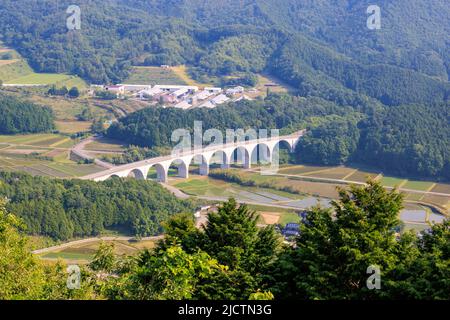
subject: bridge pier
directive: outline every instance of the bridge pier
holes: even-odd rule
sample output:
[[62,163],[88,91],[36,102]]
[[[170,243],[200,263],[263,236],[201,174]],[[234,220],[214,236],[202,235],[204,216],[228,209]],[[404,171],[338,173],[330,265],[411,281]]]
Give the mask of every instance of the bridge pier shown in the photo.
[[244,159],[243,168],[246,169],[250,169],[251,167],[251,161],[250,157],[245,156]]
[[188,167],[186,164],[183,163],[179,165],[178,170],[178,176],[182,178],[186,178],[186,180],[189,176],[189,172]]
[[200,166],[199,170],[200,174],[200,175],[205,176],[209,175],[209,164],[207,162],[203,162]]

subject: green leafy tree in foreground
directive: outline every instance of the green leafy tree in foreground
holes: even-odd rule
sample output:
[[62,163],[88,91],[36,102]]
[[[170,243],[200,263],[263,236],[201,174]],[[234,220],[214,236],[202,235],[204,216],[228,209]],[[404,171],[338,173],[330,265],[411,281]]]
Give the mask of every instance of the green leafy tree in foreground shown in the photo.
[[351,186],[349,191],[340,190],[340,200],[333,202],[335,214],[330,210],[317,207],[310,211],[301,227],[300,235],[297,240],[297,248],[288,251],[282,255],[273,272],[275,296],[286,298],[317,299],[348,299],[375,298],[380,290],[370,290],[366,287],[366,280],[371,275],[367,273],[367,268],[372,265],[380,267],[383,278],[393,270],[400,261],[397,253],[400,245],[395,236],[394,227],[399,226],[398,214],[402,206],[402,195],[395,190],[388,192],[378,183],[373,181],[368,181],[368,185],[364,187]]
[[26,238],[20,235],[19,230],[23,230],[23,223],[15,216],[6,212],[3,199],[0,203],[0,299],[4,300],[19,299],[38,299],[42,297],[42,289],[45,283],[44,273],[42,268],[29,251],[27,244]]
[[[450,229],[448,220],[441,224],[433,226],[430,232],[425,232],[419,238],[410,231],[397,238],[394,229],[399,225],[398,214],[402,207],[402,195],[395,190],[387,192],[378,182],[370,181],[363,187],[351,186],[348,191],[340,189],[340,200],[333,202],[335,214],[330,210],[318,208],[310,210],[301,226],[301,231],[296,243],[297,247],[283,252],[271,272],[272,291],[277,298],[318,299],[449,299],[449,266]],[[372,272],[366,269],[370,266],[377,266],[380,270],[381,287],[371,291],[367,285],[367,281]]]
[[129,299],[148,300],[152,299],[163,300],[169,299],[173,300],[192,299],[195,291],[196,285],[200,279],[206,278],[212,273],[214,269],[223,268],[213,259],[207,254],[203,252],[199,252],[194,254],[189,254],[183,251],[181,247],[176,246],[159,251],[154,252],[144,251],[138,257],[136,265],[128,275],[121,298]]
[[272,227],[257,228],[257,214],[245,205],[238,205],[233,198],[219,206],[218,212],[208,214],[208,223],[201,231],[196,229],[192,220],[185,216],[173,217],[166,225],[167,238],[161,247],[176,243],[180,244],[186,252],[194,252],[199,249],[205,252],[227,268],[214,269],[210,276],[200,280],[197,286],[195,297],[201,299],[248,299],[250,295],[260,289],[264,289],[264,277],[271,263],[275,260],[277,251],[279,247],[278,239]]
[[114,253],[114,243],[111,243],[101,242],[99,248],[95,254],[93,259],[89,266],[92,270],[97,271],[112,272],[114,268],[116,261],[116,257]]
[[55,265],[44,266],[30,251],[27,237],[22,234],[24,224],[18,217],[6,211],[4,200],[0,200],[0,300],[21,300],[60,299],[64,300],[69,299],[89,299],[93,298],[93,294],[90,277],[86,270],[82,270],[82,284],[80,289],[72,290],[67,288],[67,278],[66,267],[63,263],[59,262]]

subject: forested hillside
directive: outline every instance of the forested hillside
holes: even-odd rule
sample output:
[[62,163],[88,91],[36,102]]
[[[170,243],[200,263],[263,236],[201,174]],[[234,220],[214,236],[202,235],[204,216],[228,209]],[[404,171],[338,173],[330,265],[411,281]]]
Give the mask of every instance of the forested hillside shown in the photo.
[[188,201],[181,201],[157,184],[149,181],[111,179],[100,183],[78,180],[58,180],[41,177],[33,177],[25,174],[0,172],[0,197],[9,199],[6,207],[23,219],[29,234],[47,236],[60,240],[64,240],[76,237],[97,236],[107,228],[118,228],[133,235],[144,236],[156,235],[162,233],[161,222],[178,213],[194,211],[193,205]]
[[[258,73],[266,72],[279,78],[295,88],[298,98],[270,98],[264,102],[244,103],[229,109],[183,111],[177,110],[146,110],[122,119],[108,131],[108,135],[141,146],[166,146],[171,144],[170,137],[173,130],[192,127],[194,120],[204,121],[204,128],[281,128],[286,133],[305,127],[316,128],[305,140],[303,147],[311,152],[300,160],[327,164],[357,161],[374,165],[397,174],[408,174],[448,179],[448,114],[445,110],[450,92],[449,74],[450,54],[448,41],[450,8],[444,0],[430,0],[425,4],[419,0],[380,1],[382,24],[380,30],[369,30],[366,25],[368,1],[245,0],[235,1],[192,0],[188,1],[107,0],[100,3],[81,0],[82,24],[81,30],[67,32],[65,8],[72,3],[68,0],[54,1],[3,0],[0,6],[0,26],[4,31],[0,37],[6,44],[18,50],[37,71],[75,73],[94,83],[119,82],[125,78],[131,65],[186,64],[191,75],[203,82],[210,80],[224,84],[231,77],[251,79]],[[333,133],[343,138],[333,139]]]
[[54,117],[51,108],[39,106],[29,102],[22,101],[14,97],[2,94],[0,94],[0,133],[3,134],[32,133],[45,132],[54,129]]
[[[420,0],[391,2],[383,1],[378,4],[382,9],[382,29],[374,31],[366,27],[368,1],[275,1],[271,0],[217,1],[210,0],[180,1],[106,0],[99,3],[83,0],[78,1],[82,14],[82,30],[67,32],[65,10],[71,2],[67,0],[51,1],[4,0],[0,5],[0,26],[3,30],[2,40],[19,51],[37,71],[74,73],[93,83],[118,82],[126,78],[130,65],[187,64],[195,77],[204,80],[209,77],[239,76],[265,71],[273,74],[293,85],[301,95],[318,96],[337,101],[355,99],[354,94],[373,97],[389,105],[436,102],[448,99],[450,88],[448,81],[450,55],[447,37],[450,28],[448,23],[449,9],[444,0],[432,0],[425,6]],[[414,12],[412,22],[407,12]]]
[[110,127],[107,133],[109,137],[124,140],[131,144],[147,147],[171,146],[176,145],[176,141],[171,141],[172,132],[177,129],[184,128],[193,132],[194,121],[202,121],[203,130],[214,128],[224,131],[228,129],[250,128],[257,129],[281,129],[279,134],[290,133],[304,128],[316,121],[321,122],[338,117],[345,117],[357,119],[362,117],[361,113],[355,111],[350,107],[339,107],[328,101],[318,98],[307,99],[289,96],[270,95],[265,101],[243,101],[226,106],[222,106],[212,109],[194,109],[186,111],[181,111],[174,108],[148,108],[134,113],[121,119]]

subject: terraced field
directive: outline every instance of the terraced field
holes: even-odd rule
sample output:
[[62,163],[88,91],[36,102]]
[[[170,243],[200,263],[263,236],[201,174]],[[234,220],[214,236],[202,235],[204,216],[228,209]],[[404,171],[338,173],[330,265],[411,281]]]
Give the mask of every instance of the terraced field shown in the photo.
[[[56,251],[40,255],[40,258],[46,260],[54,260],[61,259],[67,262],[84,264],[82,263],[89,263],[98,249],[100,244],[103,241],[99,240],[97,241],[75,245]],[[141,250],[154,248],[156,244],[153,240],[134,241],[117,240],[105,241],[107,243],[114,243],[114,253],[117,255],[133,255]]]
[[99,171],[101,168],[93,164],[79,164],[70,160],[69,155],[70,149],[77,141],[63,135],[55,134],[31,134],[33,135],[0,136],[0,170],[9,171],[22,171],[34,175],[63,178],[79,177]]
[[171,71],[180,79],[185,83],[188,85],[192,86],[205,87],[210,87],[213,85],[211,84],[200,83],[191,78],[188,73],[187,67],[185,65],[181,65],[179,66],[175,66],[170,68]]
[[81,132],[86,132],[90,131],[90,126],[91,128],[92,122],[90,121],[72,121],[68,120],[64,121],[60,120],[62,121],[55,121],[56,127],[59,132],[71,134]]
[[22,77],[32,73],[33,71],[25,61],[21,60],[15,60],[13,64],[12,62],[8,60],[0,60],[4,62],[0,65],[0,80],[4,81],[5,83],[10,80]]
[[381,179],[381,183],[385,186],[389,187],[402,186],[407,181],[404,179],[391,177],[383,176]]
[[[402,191],[405,195],[406,201],[421,202],[425,204],[437,205],[440,210],[448,210],[450,207],[450,184],[435,183],[431,181],[418,181],[386,176],[366,170],[360,170],[356,168],[340,167],[296,166],[287,166],[283,167],[279,170],[278,175],[272,176],[261,175],[256,167],[250,171],[241,170],[237,171],[243,178],[255,181],[257,183],[269,183],[274,187],[270,189],[270,193],[277,193],[276,189],[287,188],[296,195],[311,195],[315,197],[321,197],[334,199],[338,197],[338,188],[345,188],[349,187],[342,181],[348,181],[350,184],[352,181],[365,182],[368,176],[377,177],[385,187],[399,186],[404,189],[415,190],[420,192],[406,191]],[[223,186],[219,186],[216,182],[210,185],[211,178],[207,181],[200,181],[180,182],[180,188],[190,194],[195,194],[205,196],[232,196],[233,192]],[[256,192],[247,187],[240,187],[246,190],[241,190],[239,196],[244,198],[248,198],[246,191]],[[435,192],[447,193],[449,196],[441,195],[425,194],[430,191]],[[260,201],[264,203],[265,199],[256,199],[254,196],[254,201]],[[172,176],[176,176],[175,172]],[[325,181],[319,179],[326,179]]]
[[98,140],[93,142],[86,145],[85,150],[92,151],[117,152],[121,152],[127,147],[119,141],[118,141],[106,138],[102,138]]
[[157,67],[133,67],[130,77],[124,81],[124,83],[133,84],[147,84],[151,85],[162,84],[171,84],[186,85],[186,82],[176,74],[173,70]]

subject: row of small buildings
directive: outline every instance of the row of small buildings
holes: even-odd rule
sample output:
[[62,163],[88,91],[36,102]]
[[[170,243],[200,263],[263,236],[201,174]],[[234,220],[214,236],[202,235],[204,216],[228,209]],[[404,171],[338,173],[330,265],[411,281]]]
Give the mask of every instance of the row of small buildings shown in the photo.
[[[214,108],[219,105],[230,101],[231,100],[236,101],[245,98],[250,99],[243,95],[245,91],[243,87],[239,86],[225,90],[217,87],[206,87],[200,90],[198,86],[174,85],[153,85],[117,84],[119,85],[102,86],[98,86],[100,89],[114,93],[119,97],[127,96],[132,96],[140,100],[144,100],[157,101],[162,104],[181,109],[198,108]],[[237,95],[241,95],[236,99],[232,99]]]

